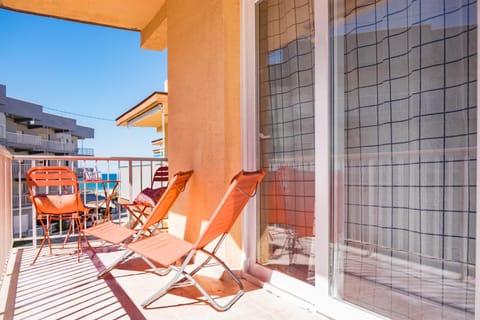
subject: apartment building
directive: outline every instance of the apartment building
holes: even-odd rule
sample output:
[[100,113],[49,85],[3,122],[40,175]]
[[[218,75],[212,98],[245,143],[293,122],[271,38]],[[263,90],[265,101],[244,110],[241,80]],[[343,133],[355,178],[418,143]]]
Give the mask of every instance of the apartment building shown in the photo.
[[5,85],[0,84],[0,145],[4,145],[11,153],[20,154],[36,154],[67,155],[89,155],[93,156],[93,149],[89,148],[79,148],[79,142],[85,139],[94,138],[94,129],[87,127],[78,125],[75,119],[60,116],[47,113],[43,111],[43,107],[39,105],[7,96]]

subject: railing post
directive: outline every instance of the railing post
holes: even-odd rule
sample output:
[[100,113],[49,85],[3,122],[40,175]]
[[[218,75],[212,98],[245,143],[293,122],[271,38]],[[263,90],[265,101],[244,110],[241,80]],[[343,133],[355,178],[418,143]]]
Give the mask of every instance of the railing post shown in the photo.
[[18,165],[18,176],[17,174],[18,179],[18,183],[17,187],[18,193],[18,217],[19,233],[19,237],[22,238],[23,236],[22,232],[23,228],[22,217],[22,209],[23,207],[22,202],[21,181],[22,174],[21,161],[17,161]]
[[128,170],[129,178],[128,176],[129,194],[129,199],[133,199],[133,164],[132,160],[129,160],[128,163]]

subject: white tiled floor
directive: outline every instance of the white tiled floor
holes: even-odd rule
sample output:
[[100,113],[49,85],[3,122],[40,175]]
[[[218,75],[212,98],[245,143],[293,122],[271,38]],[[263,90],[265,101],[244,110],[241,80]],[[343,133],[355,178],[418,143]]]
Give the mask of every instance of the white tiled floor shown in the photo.
[[[35,253],[33,249],[15,249],[10,258],[18,263],[13,263],[3,284],[10,282],[10,292],[1,297],[6,300],[6,310],[0,310],[0,318],[8,319],[13,315],[13,319],[196,319],[291,319],[322,320],[327,319],[318,314],[302,308],[285,299],[276,296],[244,280],[246,292],[232,308],[225,312],[218,312],[207,303],[201,300],[199,292],[193,287],[176,289],[151,305],[148,309],[142,309],[139,304],[156,291],[168,280],[169,276],[163,277],[145,271],[146,265],[139,258],[128,262],[112,272],[113,277],[98,280],[96,276],[98,268],[108,263],[121,252],[99,253],[95,256],[84,253],[78,264],[75,247],[54,251],[54,256],[48,256],[47,251],[42,254],[34,266],[30,265]],[[202,283],[220,299],[227,299],[231,292],[232,285],[229,280],[221,280],[213,276],[213,270],[198,276]]]

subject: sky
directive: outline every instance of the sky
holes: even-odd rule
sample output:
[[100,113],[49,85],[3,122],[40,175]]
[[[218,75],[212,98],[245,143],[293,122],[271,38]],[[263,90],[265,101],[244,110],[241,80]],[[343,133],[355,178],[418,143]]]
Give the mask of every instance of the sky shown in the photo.
[[6,85],[7,96],[41,105],[45,112],[75,119],[79,125],[90,127],[95,129],[95,138],[79,142],[79,147],[94,148],[95,156],[130,156],[149,157],[153,155],[151,141],[160,137],[154,128],[124,127],[117,127],[114,120],[153,92],[164,90],[164,83],[167,76],[167,52],[140,49],[140,33],[26,14],[0,9],[0,84]]

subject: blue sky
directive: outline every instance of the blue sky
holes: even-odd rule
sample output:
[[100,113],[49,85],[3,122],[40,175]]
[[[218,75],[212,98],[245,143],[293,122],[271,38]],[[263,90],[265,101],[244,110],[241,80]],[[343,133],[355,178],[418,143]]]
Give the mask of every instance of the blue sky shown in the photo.
[[[134,128],[116,127],[114,120],[154,91],[163,91],[167,72],[167,54],[165,50],[161,52],[140,49],[140,33],[103,27],[20,13],[0,9],[0,83],[7,86],[7,96],[42,105],[46,112],[76,119],[78,124],[95,128],[95,139],[88,139],[83,143],[83,147],[94,147],[96,156],[152,156],[152,148],[151,141],[159,137],[154,128]],[[110,120],[98,120],[93,118],[108,119]]]

